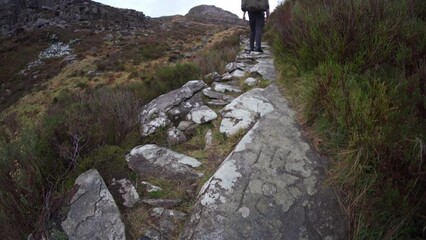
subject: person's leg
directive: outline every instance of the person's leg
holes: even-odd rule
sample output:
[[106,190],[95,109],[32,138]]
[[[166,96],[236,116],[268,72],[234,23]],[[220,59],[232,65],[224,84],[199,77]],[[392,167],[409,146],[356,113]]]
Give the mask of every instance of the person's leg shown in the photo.
[[254,12],[248,12],[249,19],[250,31],[251,29],[250,34],[249,45],[250,51],[253,51],[254,49],[254,45],[256,33],[256,16]]
[[255,50],[261,52],[262,52],[261,44],[263,31],[265,20],[264,12],[257,12],[256,15],[256,20],[255,27],[256,31],[255,36],[256,46]]

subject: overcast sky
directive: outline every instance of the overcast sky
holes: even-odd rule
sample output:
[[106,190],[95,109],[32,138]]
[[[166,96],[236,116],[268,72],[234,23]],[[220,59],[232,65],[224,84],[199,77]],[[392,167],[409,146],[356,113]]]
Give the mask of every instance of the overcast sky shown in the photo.
[[[241,0],[94,0],[98,2],[115,7],[120,8],[134,9],[138,11],[142,11],[146,15],[152,17],[167,16],[179,14],[184,15],[193,7],[199,5],[205,4],[210,5],[214,5],[228,11],[232,12],[236,14],[241,18],[242,17],[241,4]],[[269,0],[271,11],[275,8],[277,4],[280,0]]]

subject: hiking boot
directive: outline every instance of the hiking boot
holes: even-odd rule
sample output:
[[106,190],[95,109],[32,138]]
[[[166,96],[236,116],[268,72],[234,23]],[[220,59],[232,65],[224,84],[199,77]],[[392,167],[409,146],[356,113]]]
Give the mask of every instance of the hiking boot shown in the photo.
[[263,53],[264,52],[262,48],[256,48],[256,50],[254,51],[261,53]]

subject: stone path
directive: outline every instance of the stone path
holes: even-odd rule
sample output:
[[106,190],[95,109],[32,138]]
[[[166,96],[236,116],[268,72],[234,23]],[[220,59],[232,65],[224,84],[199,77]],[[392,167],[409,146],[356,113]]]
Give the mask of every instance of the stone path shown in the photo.
[[[271,240],[280,239],[348,239],[347,219],[340,208],[332,189],[323,185],[325,160],[318,157],[303,138],[295,119],[295,113],[289,108],[287,100],[281,95],[274,81],[276,76],[272,55],[266,45],[264,54],[241,52],[236,61],[227,65],[225,74],[212,73],[207,76],[214,82],[209,86],[202,80],[190,80],[182,87],[160,96],[143,107],[140,117],[141,136],[145,137],[167,128],[167,146],[147,145],[135,147],[126,157],[129,166],[141,179],[146,191],[150,193],[163,190],[145,181],[154,178],[185,182],[186,192],[192,192],[197,181],[205,174],[198,160],[166,148],[189,140],[198,126],[220,118],[219,132],[227,136],[248,132],[201,190],[191,213],[185,213],[176,209],[183,199],[148,199],[146,193],[140,197],[136,188],[129,179],[112,180],[111,187],[119,192],[118,203],[130,210],[142,206],[150,218],[150,226],[139,239],[170,240],[180,233],[179,225],[188,220],[180,238],[185,240],[200,239],[210,240],[265,239]],[[125,228],[117,205],[98,172],[90,169],[76,180],[77,191],[70,203],[70,210],[62,226],[70,239],[125,239]],[[260,85],[266,82],[270,85],[265,88],[254,88],[240,95],[244,88],[243,82],[249,86]],[[212,128],[205,135],[205,148],[212,144]]]
[[[199,194],[197,201],[181,239],[204,239],[208,240],[239,239],[348,239],[347,220],[340,207],[331,188],[322,185],[325,177],[323,160],[317,155],[303,138],[300,130],[295,121],[295,113],[289,108],[287,100],[281,95],[276,85],[273,83],[264,90],[255,89],[258,98],[267,99],[272,109],[263,113],[254,125],[220,167],[214,175],[204,186]],[[275,80],[276,76],[272,58],[266,50],[266,54],[256,55],[243,53],[239,55],[237,63],[256,63],[253,67],[242,69],[247,72],[257,72],[269,80]]]

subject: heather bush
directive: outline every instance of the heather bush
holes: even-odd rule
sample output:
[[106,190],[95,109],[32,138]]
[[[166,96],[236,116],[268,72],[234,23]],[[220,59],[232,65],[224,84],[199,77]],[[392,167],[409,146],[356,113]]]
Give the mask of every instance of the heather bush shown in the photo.
[[320,149],[331,156],[330,182],[342,190],[344,194],[343,202],[350,217],[352,229],[352,237],[356,239],[413,239],[425,237],[425,197],[426,123],[426,38],[425,1],[397,0],[290,0],[280,4],[272,16],[268,37],[274,49],[274,53],[281,72],[281,81],[295,101],[303,107],[304,120],[320,139]]

